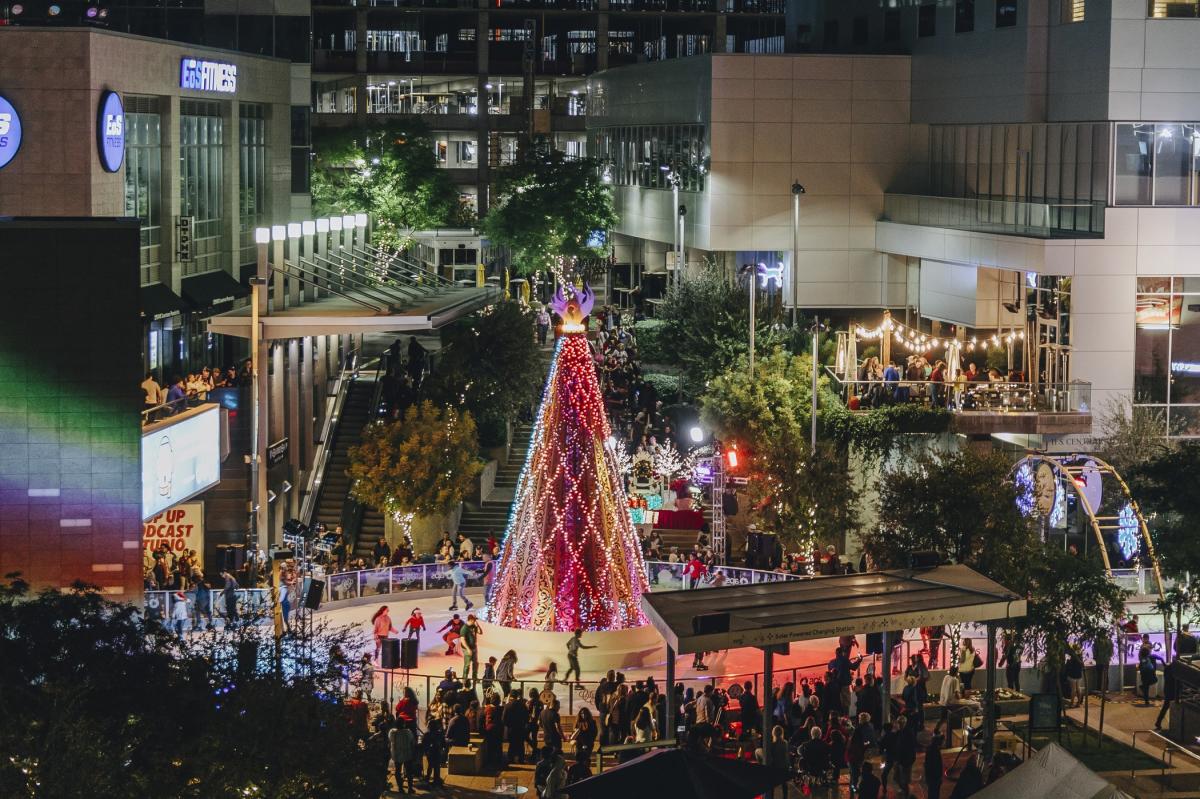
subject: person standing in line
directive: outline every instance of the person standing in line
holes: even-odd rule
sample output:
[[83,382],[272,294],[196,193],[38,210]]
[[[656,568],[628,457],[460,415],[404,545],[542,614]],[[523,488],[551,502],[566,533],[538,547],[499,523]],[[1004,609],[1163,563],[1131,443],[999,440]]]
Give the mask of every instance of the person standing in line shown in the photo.
[[543,305],[539,310],[536,318],[537,330],[537,336],[539,345],[545,347],[548,333],[551,322],[551,317],[547,306]]
[[452,591],[452,604],[448,610],[454,611],[458,609],[458,600],[460,596],[465,604],[465,610],[470,611],[473,607],[473,605],[466,596],[465,591],[467,580],[467,575],[460,562],[455,562],[450,572],[450,576],[453,588]]
[[413,782],[414,775],[411,763],[415,757],[416,739],[414,732],[407,725],[397,724],[388,731],[388,742],[398,790],[402,793],[415,793]]
[[1155,661],[1157,656],[1153,654],[1149,643],[1142,643],[1138,653],[1138,673],[1145,706],[1150,706],[1151,702],[1149,694],[1152,686],[1158,682]]
[[390,618],[388,607],[386,605],[380,607],[373,615],[371,620],[375,644],[374,659],[379,659],[382,647],[382,642],[392,634],[397,632]]
[[489,603],[494,582],[496,565],[490,552],[483,553],[483,572],[484,602],[485,606]]
[[1019,683],[1022,652],[1018,637],[1013,631],[1006,629],[1003,634],[1000,658],[997,665],[1004,667],[1005,673],[1006,687],[1013,691],[1019,691]]
[[563,736],[561,725],[561,718],[559,712],[560,702],[556,699],[548,703],[539,714],[538,723],[542,733],[542,739],[545,746],[553,748],[557,752],[562,752]]
[[869,762],[864,762],[862,765],[861,775],[856,785],[857,793],[857,799],[879,799],[882,784],[879,778],[874,775],[873,770],[873,765]]
[[506,697],[511,693],[514,677],[515,665],[517,662],[517,656],[514,650],[508,650],[502,657],[496,669],[496,679],[502,694]]
[[504,734],[508,744],[506,763],[510,766],[515,763],[525,763],[524,744],[529,723],[528,710],[519,691],[513,691],[508,697],[508,701],[501,714],[501,722],[504,728]]
[[563,684],[570,682],[570,675],[574,672],[576,676],[576,681],[581,681],[581,670],[578,658],[580,649],[586,649],[595,648],[595,645],[583,645],[581,639],[582,633],[582,629],[576,629],[566,645],[569,668],[563,678]]
[[971,691],[975,670],[982,665],[982,660],[973,646],[971,638],[964,638],[959,655],[958,672],[965,693]]
[[237,592],[239,588],[238,582],[229,571],[220,572],[224,582],[222,590],[222,599],[224,600],[225,608],[226,625],[229,626],[235,624],[239,616],[238,609],[238,601]]
[[425,780],[428,785],[439,787],[443,784],[441,776],[441,767],[444,759],[445,741],[445,736],[441,719],[435,717],[428,720],[428,726],[421,743],[425,755],[427,766]]
[[171,614],[172,626],[178,636],[182,637],[187,630],[188,623],[191,615],[188,608],[188,603],[186,594],[181,591],[177,591],[172,596]]

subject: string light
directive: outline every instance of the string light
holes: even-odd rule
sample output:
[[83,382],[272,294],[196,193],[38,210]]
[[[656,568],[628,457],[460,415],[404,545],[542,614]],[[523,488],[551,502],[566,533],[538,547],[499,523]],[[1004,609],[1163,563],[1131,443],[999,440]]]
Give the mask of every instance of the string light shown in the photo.
[[[896,321],[888,316],[875,328],[866,328],[860,325],[855,328],[856,337],[861,340],[878,340],[888,335],[898,344],[913,352],[924,353],[950,346],[954,339],[949,337],[938,337],[927,334]],[[1003,340],[998,333],[980,342],[975,336],[963,342],[964,348],[972,351],[978,348],[986,350],[996,347],[1012,345],[1015,341],[1025,339],[1025,331],[1017,331],[1006,335]]]
[[648,590],[642,556],[623,483],[623,468],[610,437],[611,433],[583,323],[587,309],[573,299],[561,309],[565,334],[559,338],[531,437],[531,445],[517,485],[491,601],[484,615],[489,621],[509,627],[553,631],[626,629],[647,624],[640,607],[640,595]]

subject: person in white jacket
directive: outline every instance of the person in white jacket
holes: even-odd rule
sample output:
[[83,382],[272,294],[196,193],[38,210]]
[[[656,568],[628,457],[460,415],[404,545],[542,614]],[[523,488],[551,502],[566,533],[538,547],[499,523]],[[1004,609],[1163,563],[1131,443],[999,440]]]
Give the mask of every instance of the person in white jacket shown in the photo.
[[171,621],[176,633],[181,637],[185,633],[190,626],[190,621],[191,615],[186,594],[180,591],[174,594],[171,609]]

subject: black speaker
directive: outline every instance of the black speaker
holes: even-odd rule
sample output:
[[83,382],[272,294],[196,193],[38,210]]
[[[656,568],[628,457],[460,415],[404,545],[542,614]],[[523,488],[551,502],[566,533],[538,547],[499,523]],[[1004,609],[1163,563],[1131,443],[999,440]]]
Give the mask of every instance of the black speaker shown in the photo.
[[247,639],[239,642],[237,646],[237,658],[236,671],[239,677],[249,677],[257,671],[259,644],[255,639]]
[[218,544],[217,549],[218,570],[223,571],[236,572],[242,569],[245,563],[245,546],[241,544]]
[[909,552],[909,568],[915,570],[933,568],[939,566],[941,562],[941,555],[937,551],[929,550],[919,550]]
[[406,638],[401,640],[400,653],[400,667],[403,669],[416,669],[418,666],[418,640],[414,638]]
[[694,634],[699,635],[725,633],[729,631],[730,616],[729,612],[719,612],[696,615],[692,617],[692,628]]
[[324,581],[311,578],[305,578],[304,587],[304,607],[310,610],[317,610],[322,600],[325,583]]
[[391,638],[382,639],[381,646],[381,664],[384,669],[392,669],[401,668],[400,659],[401,643],[399,639]]
[[866,634],[866,654],[879,655],[883,654],[883,634],[878,632]]

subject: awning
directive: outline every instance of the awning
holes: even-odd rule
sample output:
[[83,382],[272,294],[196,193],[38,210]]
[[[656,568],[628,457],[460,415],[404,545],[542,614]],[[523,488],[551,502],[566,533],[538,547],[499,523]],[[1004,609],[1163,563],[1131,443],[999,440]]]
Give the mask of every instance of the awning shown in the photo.
[[190,306],[167,286],[161,283],[155,283],[140,287],[141,317],[146,321],[158,321],[191,310]]
[[250,292],[249,288],[241,284],[225,271],[219,270],[182,278],[182,295],[199,311],[203,313],[217,312],[215,307],[232,303],[235,299],[248,296]]

